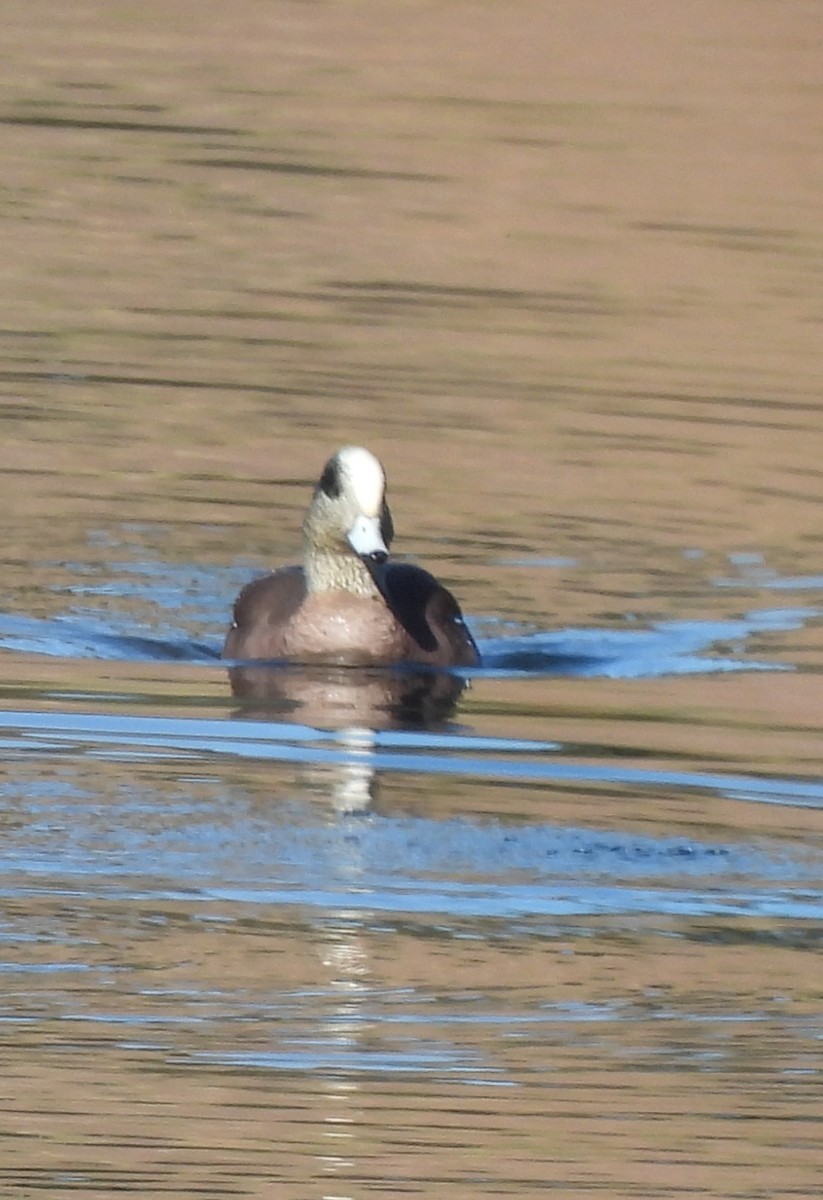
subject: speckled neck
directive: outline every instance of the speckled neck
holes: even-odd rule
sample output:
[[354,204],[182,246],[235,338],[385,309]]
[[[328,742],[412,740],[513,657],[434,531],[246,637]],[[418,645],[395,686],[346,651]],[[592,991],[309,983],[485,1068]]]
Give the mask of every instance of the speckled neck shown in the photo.
[[366,597],[379,598],[380,594],[363,562],[354,554],[324,551],[314,548],[306,551],[304,562],[307,588],[310,593],[315,593],[339,590]]

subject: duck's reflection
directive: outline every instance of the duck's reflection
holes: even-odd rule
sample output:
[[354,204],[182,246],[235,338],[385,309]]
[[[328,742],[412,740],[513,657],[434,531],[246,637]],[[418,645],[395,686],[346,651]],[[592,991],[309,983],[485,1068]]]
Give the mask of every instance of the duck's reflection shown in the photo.
[[319,759],[305,768],[311,776],[312,789],[322,788],[334,809],[341,813],[365,811],[375,801],[378,777],[374,751],[377,732],[388,730],[431,730],[443,727],[455,713],[457,702],[466,687],[467,679],[444,671],[421,668],[358,668],[325,666],[291,666],[257,663],[229,667],[229,678],[233,694],[241,701],[240,716],[263,721],[289,717],[317,729],[335,731],[343,753],[333,764]]
[[402,1050],[384,1049],[385,1036],[375,1029],[375,998],[389,987],[371,960],[369,930],[386,919],[381,908],[368,908],[374,888],[358,832],[377,810],[381,731],[434,731],[449,723],[469,680],[446,671],[419,667],[361,668],[318,665],[304,666],[256,662],[227,668],[231,689],[239,703],[237,717],[288,726],[289,721],[330,733],[297,759],[302,798],[322,797],[327,825],[336,832],[329,850],[330,859],[318,873],[318,887],[330,896],[342,893],[340,907],[324,907],[321,917],[312,921],[312,939],[324,973],[325,1010],[317,1027],[311,1031],[310,1050],[322,1092],[312,1110],[317,1174],[330,1181],[327,1195],[339,1200],[355,1200],[357,1182],[367,1168],[363,1148],[374,1135],[373,1077],[400,1064],[401,1071],[409,1069]]
[[466,679],[445,671],[417,668],[362,668],[323,666],[289,666],[256,663],[229,667],[229,678],[233,694],[242,702],[242,715],[266,717],[297,716],[303,722],[320,728],[343,729],[348,728],[429,730],[444,725],[454,714],[457,702],[467,685]]
[[371,959],[362,930],[371,914],[343,911],[330,914],[317,930],[317,950],[327,975],[329,1007],[320,1035],[326,1046],[328,1069],[321,1075],[326,1101],[320,1113],[319,1166],[323,1175],[334,1177],[339,1183],[334,1192],[335,1200],[353,1200],[353,1193],[346,1188],[347,1177],[363,1168],[356,1151],[368,1129],[368,1116],[363,1104],[363,1068],[369,1057],[368,1039],[375,1025],[368,1012],[368,1001],[374,990]]
[[376,734],[374,730],[361,727],[347,727],[339,732],[338,738],[345,750],[345,756],[333,765],[328,765],[312,771],[314,786],[320,785],[327,794],[332,807],[340,813],[353,813],[362,812],[371,807],[376,798],[378,777],[374,761]]

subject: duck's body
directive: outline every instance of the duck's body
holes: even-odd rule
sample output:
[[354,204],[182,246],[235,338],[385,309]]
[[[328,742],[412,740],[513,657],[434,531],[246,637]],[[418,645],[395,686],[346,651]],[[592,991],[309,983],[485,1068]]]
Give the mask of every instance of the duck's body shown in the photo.
[[414,565],[389,561],[388,550],[394,531],[385,496],[385,478],[378,460],[363,448],[346,447],[327,463],[315,490],[304,524],[304,564],[276,571],[245,586],[235,603],[233,623],[226,637],[223,655],[233,659],[287,659],[293,661],[322,661],[350,665],[384,665],[412,663],[446,667],[478,665],[479,655],[456,600],[431,574]]

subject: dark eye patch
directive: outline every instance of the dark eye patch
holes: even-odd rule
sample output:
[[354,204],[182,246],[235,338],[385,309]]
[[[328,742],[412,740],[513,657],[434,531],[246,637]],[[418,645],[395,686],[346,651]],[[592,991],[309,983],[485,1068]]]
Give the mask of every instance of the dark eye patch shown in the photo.
[[391,514],[387,504],[384,502],[381,514],[381,520],[380,524],[381,530],[381,535],[386,546],[389,547],[394,537],[394,528]]
[[341,493],[341,484],[338,470],[336,460],[332,459],[327,464],[319,481],[319,488],[323,491],[325,495],[331,499],[337,498]]

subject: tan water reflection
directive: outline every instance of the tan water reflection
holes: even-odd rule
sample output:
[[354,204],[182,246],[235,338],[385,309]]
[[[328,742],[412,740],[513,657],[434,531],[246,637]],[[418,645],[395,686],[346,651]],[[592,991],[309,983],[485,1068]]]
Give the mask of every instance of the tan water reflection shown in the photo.
[[[266,1196],[395,1194],[397,1190],[452,1196],[533,1195],[545,1187],[570,1194],[679,1196],[684,1188],[734,1196],[750,1189],[753,1162],[762,1194],[814,1196],[820,1160],[816,1112],[816,1052],[805,1027],[818,1016],[819,981],[812,954],[795,952],[752,928],[728,943],[720,926],[695,930],[687,943],[596,935],[573,946],[562,936],[508,944],[370,931],[342,913],[336,924],[273,923],[266,917],[221,925],[231,910],[213,907],[193,923],[185,903],[136,910],[133,905],[99,905],[70,917],[74,937],[107,935],[89,975],[31,976],[24,970],[11,981],[28,995],[28,1018],[5,1025],[2,1053],[7,1104],[1,1177],[10,1185],[60,1195],[137,1190],[148,1195],[209,1193]],[[52,919],[54,901],[44,900],[32,912],[46,925]]]
[[[348,888],[349,908],[270,903],[253,892],[278,881],[261,839],[285,821],[294,798],[330,812],[339,772],[221,755],[136,757],[124,764],[119,745],[96,747],[90,729],[88,746],[31,754],[15,768],[21,801],[5,805],[7,855],[18,822],[34,821],[42,828],[41,874],[5,871],[5,1020],[0,1026],[0,1063],[5,1082],[2,1180],[14,1190],[90,1196],[110,1192],[316,1196],[392,1195],[400,1190],[449,1196],[533,1195],[546,1188],[577,1194],[676,1196],[689,1187],[728,1197],[746,1191],[755,1165],[763,1192],[813,1196],[821,1163],[814,1111],[819,1077],[820,981],[811,922],[705,916],[700,919],[622,913],[516,922],[369,908],[369,883],[355,828],[341,827],[333,883],[319,858],[318,890]],[[710,794],[536,786],[397,774],[383,778],[377,808],[383,818],[412,813],[435,820],[509,818],[513,834],[521,822],[695,837],[708,844],[744,838],[820,842],[822,812],[735,803]],[[109,664],[111,699],[96,710],[139,713],[211,718],[224,680],[216,666],[196,696],[190,669]],[[601,716],[584,718],[585,681],[557,680],[550,728],[561,736],[566,722],[620,748],[638,735],[628,684],[600,681]],[[123,875],[113,830],[125,820],[124,805],[166,863],[169,837],[178,829],[179,853],[220,865],[224,899],[202,893],[196,869],[180,879]],[[664,721],[666,680],[645,696],[661,719],[648,734],[657,766],[716,767],[715,733],[705,722]],[[77,665],[37,660],[29,669],[56,712],[90,710],[89,700],[70,703],[66,683],[79,684]],[[61,839],[70,844],[87,823],[96,855],[62,880],[50,858]],[[483,715],[500,681],[475,681],[464,717],[490,734],[496,718]],[[262,845],[260,875],[241,899],[245,864],[233,859],[244,832]],[[776,731],[758,765],[742,729],[723,744],[755,768],[785,753]],[[52,816],[48,796],[64,780],[83,789]],[[83,683],[90,690],[101,666],[87,663]],[[201,831],[216,819],[224,844]]]
[[[809,0],[712,3],[390,3],[66,4],[6,2],[2,10],[0,411],[4,450],[0,486],[6,612],[57,620],[79,602],[71,587],[114,559],[250,569],[294,558],[306,486],[336,445],[363,441],[386,461],[401,544],[456,588],[467,613],[549,628],[735,614],[746,608],[815,603],[816,592],[769,593],[758,569],[730,566],[729,554],[751,552],[777,575],[820,573],[821,23]],[[115,819],[135,788],[191,808],[180,821],[181,854],[194,856],[199,815],[216,788],[250,806],[249,840],[290,801],[330,810],[334,772],[198,753],[109,750],[76,742],[5,746],[2,980],[0,1185],[14,1196],[187,1195],[285,1197],[440,1196],[816,1196],[823,1163],[818,1126],[821,986],[810,921],[603,914],[535,929],[439,914],[370,910],[351,852],[351,910],[198,898],[195,885],[101,874]],[[805,673],[629,680],[476,680],[457,716],[476,735],[558,741],[568,761],[821,779],[820,624],[810,617],[792,630],[758,635],[746,652]],[[820,811],[703,792],[395,774],[381,780],[376,813],[522,822],[787,847],[821,845]],[[235,718],[236,706],[221,668],[60,660],[3,652],[2,710]],[[51,856],[85,823],[97,839],[83,870],[63,875]],[[39,869],[16,870],[13,849],[21,827],[41,849]],[[78,795],[55,816],[47,797],[68,779]],[[160,842],[173,820],[160,805],[145,817]],[[93,602],[114,618],[128,605],[103,590]],[[294,719],[323,723],[301,693]],[[222,828],[229,846],[240,817],[228,806]]]

